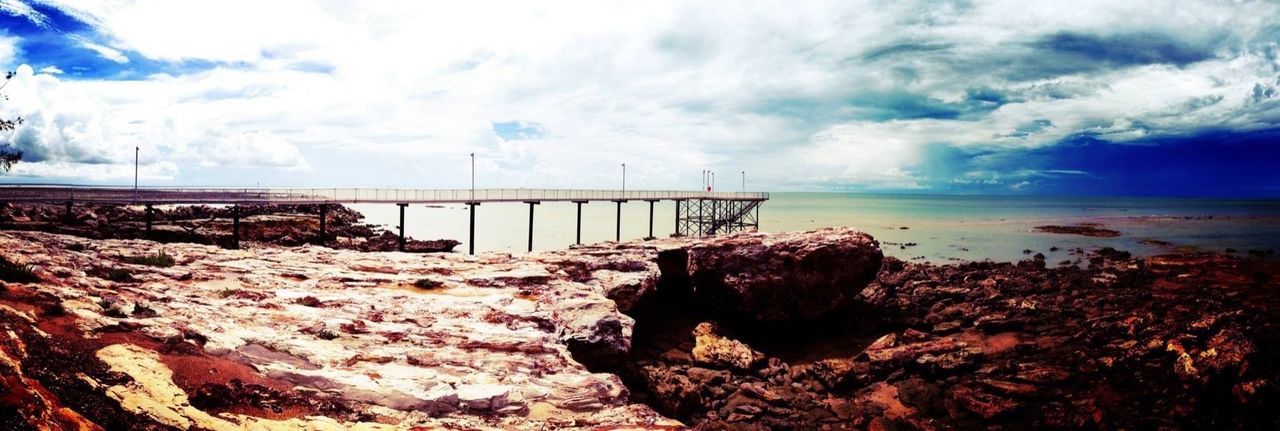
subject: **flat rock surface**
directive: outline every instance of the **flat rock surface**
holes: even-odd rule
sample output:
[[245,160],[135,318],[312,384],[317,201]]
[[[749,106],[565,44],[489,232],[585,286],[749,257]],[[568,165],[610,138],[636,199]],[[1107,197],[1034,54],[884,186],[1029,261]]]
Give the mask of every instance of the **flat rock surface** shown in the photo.
[[[864,288],[882,259],[875,241],[860,231],[845,228],[782,234],[745,233],[706,239],[673,238],[629,243],[608,243],[526,255],[369,253],[310,246],[232,250],[197,244],[164,244],[140,240],[94,240],[42,232],[0,232],[0,257],[16,264],[0,287],[1,361],[0,416],[71,429],[403,429],[414,427],[472,429],[622,428],[663,429],[681,425],[634,401],[618,375],[591,371],[581,363],[621,358],[630,353],[635,320],[623,313],[664,291],[735,315],[805,318],[832,310]],[[721,339],[709,328],[699,357],[709,364],[750,365],[757,355],[739,342]],[[720,295],[693,295],[710,286],[722,289]],[[782,290],[788,279],[802,282],[798,289]],[[27,267],[36,282],[18,280]]]
[[[593,267],[570,274],[565,266],[583,260],[571,255],[531,255],[518,260],[506,255],[469,256],[450,254],[365,253],[308,246],[237,251],[208,246],[128,240],[93,240],[36,232],[1,232],[0,247],[6,260],[32,266],[41,283],[4,283],[0,300],[11,344],[36,344],[66,354],[80,353],[101,372],[56,369],[48,354],[32,355],[24,347],[7,350],[15,374],[32,369],[70,379],[79,373],[88,382],[33,395],[53,401],[73,388],[93,391],[109,411],[87,416],[90,422],[218,429],[277,426],[300,429],[332,427],[408,428],[412,426],[509,429],[611,425],[658,427],[675,424],[646,407],[629,403],[627,390],[615,375],[591,372],[573,359],[567,345],[626,352],[633,323],[606,295],[618,283],[643,284],[657,272],[648,262],[614,264],[596,280]],[[156,267],[125,263],[123,257],[159,252],[173,256],[176,266]],[[306,399],[332,400],[332,406]],[[228,378],[207,377],[221,372]]]

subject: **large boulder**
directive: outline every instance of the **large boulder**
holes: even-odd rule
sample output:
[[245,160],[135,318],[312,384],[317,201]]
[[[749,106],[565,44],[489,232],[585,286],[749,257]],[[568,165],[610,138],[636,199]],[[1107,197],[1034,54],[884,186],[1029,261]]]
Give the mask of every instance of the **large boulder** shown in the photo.
[[868,234],[852,228],[839,227],[796,233],[746,233],[713,238],[691,244],[688,248],[688,275],[693,287],[694,300],[708,307],[746,319],[761,322],[775,322],[814,319],[849,305],[878,272],[883,258],[878,242]]

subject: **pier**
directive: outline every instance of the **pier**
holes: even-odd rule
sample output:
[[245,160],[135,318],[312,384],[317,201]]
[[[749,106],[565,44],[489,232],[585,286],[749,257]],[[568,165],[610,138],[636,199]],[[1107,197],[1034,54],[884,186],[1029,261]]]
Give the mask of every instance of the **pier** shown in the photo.
[[402,251],[405,244],[405,209],[410,205],[464,204],[469,208],[468,248],[472,255],[475,251],[475,214],[480,204],[523,203],[529,206],[528,250],[532,251],[535,207],[543,203],[571,203],[577,205],[576,243],[581,243],[581,205],[593,202],[616,203],[615,240],[621,240],[622,205],[634,201],[649,203],[649,238],[653,238],[654,204],[661,201],[675,201],[676,236],[707,236],[759,228],[759,207],[769,199],[769,194],[761,192],[725,192],[567,189],[389,189],[359,188],[198,188],[184,187],[162,188],[151,187],[141,188],[105,186],[15,185],[0,185],[0,202],[27,202],[65,204],[68,217],[75,203],[91,204],[144,205],[147,209],[147,233],[151,228],[151,208],[156,205],[220,204],[233,206],[233,247],[239,247],[239,205],[321,205],[319,235],[324,237],[326,204],[396,204],[400,210],[399,245]]

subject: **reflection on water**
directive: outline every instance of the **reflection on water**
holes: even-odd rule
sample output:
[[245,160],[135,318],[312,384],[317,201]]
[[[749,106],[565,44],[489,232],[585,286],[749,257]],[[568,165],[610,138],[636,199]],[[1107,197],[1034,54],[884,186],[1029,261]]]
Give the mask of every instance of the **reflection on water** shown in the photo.
[[[1067,253],[1072,248],[1112,247],[1143,255],[1170,251],[1179,246],[1215,251],[1280,249],[1280,201],[1192,199],[1180,198],[1096,198],[885,195],[805,193],[774,193],[761,210],[762,231],[795,231],[827,226],[852,226],[865,230],[880,240],[886,253],[900,258],[944,262],[954,260],[1017,260],[1042,252],[1051,264],[1076,257]],[[529,206],[521,203],[491,203],[477,207],[476,251],[524,252],[527,244]],[[418,206],[407,208],[406,234],[421,239],[450,238],[467,241],[468,216],[465,206]],[[535,207],[534,249],[541,250],[565,248],[574,242],[576,207],[570,203],[547,202]],[[616,203],[595,202],[583,206],[582,239],[584,243],[614,240]],[[641,200],[622,204],[622,239],[627,240],[648,236],[649,204]],[[1100,238],[1033,232],[1035,225],[1097,223],[1123,233],[1117,238]],[[397,226],[399,209],[392,205],[359,205],[350,205],[365,214],[369,223]],[[673,202],[660,202],[654,206],[653,230],[656,236],[668,236],[674,232],[675,208]],[[457,250],[466,251],[465,243]]]

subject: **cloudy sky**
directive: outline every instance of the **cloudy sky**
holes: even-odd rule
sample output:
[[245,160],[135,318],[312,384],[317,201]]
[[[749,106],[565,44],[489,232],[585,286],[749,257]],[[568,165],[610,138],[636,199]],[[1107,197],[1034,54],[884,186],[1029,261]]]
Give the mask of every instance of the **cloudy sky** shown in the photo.
[[426,2],[94,0],[0,0],[0,67],[18,72],[2,91],[0,115],[24,117],[21,128],[0,135],[0,144],[23,150],[28,158],[0,182],[132,183],[134,147],[139,146],[143,184],[467,187],[469,153],[476,153],[479,186],[614,188],[620,181],[620,163],[627,163],[629,188],[698,188],[703,168],[717,170],[720,189],[737,189],[746,170],[749,189],[906,192],[1280,196],[1280,4],[1260,1],[732,2],[653,1],[515,2]]

